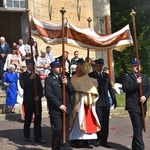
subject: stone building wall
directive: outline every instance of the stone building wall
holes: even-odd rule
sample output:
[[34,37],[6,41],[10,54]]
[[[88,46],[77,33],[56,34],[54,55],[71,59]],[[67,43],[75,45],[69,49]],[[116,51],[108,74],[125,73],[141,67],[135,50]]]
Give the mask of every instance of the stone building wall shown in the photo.
[[[60,10],[64,7],[66,11],[64,17],[67,18],[63,21],[68,21],[74,25],[80,28],[84,28],[88,27],[87,17],[88,18],[89,16],[92,20],[90,24],[90,27],[96,31],[97,33],[101,33],[105,34],[105,22],[101,22],[100,19],[104,21],[104,17],[105,15],[109,15],[110,17],[110,11],[109,0],[29,0],[30,16],[35,17],[35,18],[47,21],[51,21],[52,23],[61,24],[61,15]],[[87,50],[80,48],[80,49],[66,45],[65,46],[65,50],[69,51],[69,58],[71,59],[73,56],[73,51],[78,50],[81,58],[82,56],[84,59],[87,55]],[[98,52],[90,51],[90,57],[94,59],[98,59],[96,58],[103,57],[106,61],[107,59],[106,52]],[[54,57],[60,56],[61,54],[62,45],[60,44],[58,45],[51,45],[52,49],[52,54],[53,52]],[[40,50],[44,49],[47,45],[40,38],[36,36],[33,36],[38,43],[39,49]]]

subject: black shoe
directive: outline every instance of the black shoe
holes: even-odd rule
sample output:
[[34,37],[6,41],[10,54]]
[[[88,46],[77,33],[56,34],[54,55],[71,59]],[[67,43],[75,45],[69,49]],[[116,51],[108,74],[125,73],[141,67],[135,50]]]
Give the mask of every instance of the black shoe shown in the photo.
[[101,143],[101,146],[108,148],[111,148],[110,144],[109,146],[108,143]]
[[93,149],[93,146],[90,144],[89,144],[84,148]]
[[100,145],[99,141],[95,140],[93,143],[93,144],[95,147],[99,147]]
[[45,140],[39,139],[34,141],[37,143],[44,144],[47,142]]
[[23,137],[25,138],[23,139],[27,142],[32,142],[32,139],[28,138]]
[[83,146],[84,148],[93,149],[93,147],[88,141],[84,141],[84,145]]
[[72,146],[70,147],[77,148],[82,148],[83,145],[81,140],[72,140],[70,145]]

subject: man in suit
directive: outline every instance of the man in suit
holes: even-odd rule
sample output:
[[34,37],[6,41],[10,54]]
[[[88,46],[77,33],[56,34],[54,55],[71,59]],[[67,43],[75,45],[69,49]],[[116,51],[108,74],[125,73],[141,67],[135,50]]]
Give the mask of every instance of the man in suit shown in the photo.
[[[142,121],[141,102],[144,106],[144,111],[146,116],[147,106],[147,99],[149,98],[150,94],[150,87],[149,82],[147,78],[144,74],[141,74],[140,77],[137,77],[138,73],[137,62],[138,64],[137,60],[133,60],[129,63],[131,63],[131,73],[127,74],[124,78],[122,84],[123,91],[126,93],[126,104],[125,108],[128,112],[129,113],[133,128],[133,133],[132,146],[132,150],[144,150],[144,145],[142,131],[143,126]],[[142,96],[140,96],[139,85],[140,83],[142,87]],[[139,65],[139,70],[140,68],[140,64]],[[140,61],[138,62],[140,63]]]
[[70,69],[71,63],[68,57],[69,53],[70,52],[66,51],[64,52],[65,62],[65,68],[67,73],[69,73],[69,76],[71,74]]
[[[24,140],[28,142],[32,142],[32,140],[30,137],[30,128],[33,112],[35,116],[34,121],[34,138],[35,142],[42,144],[46,143],[44,142],[46,141],[42,140],[42,131],[41,126],[42,110],[41,99],[43,95],[43,90],[39,76],[37,74],[33,73],[34,69],[33,64],[34,63],[32,59],[26,59],[26,63],[27,71],[22,73],[19,78],[21,87],[23,90],[23,102],[25,114],[24,129]],[[34,86],[35,84],[36,81],[36,87]]]
[[48,57],[51,63],[53,60],[53,56],[51,52],[51,48],[52,49],[50,46],[47,46],[46,49],[46,54]]
[[109,131],[109,124],[110,106],[108,92],[109,91],[111,97],[114,105],[114,107],[115,109],[117,104],[116,101],[116,97],[109,79],[109,75],[107,73],[103,72],[104,62],[104,60],[100,58],[101,59],[95,60],[95,68],[96,70],[90,73],[89,74],[90,77],[97,79],[98,84],[98,88],[99,98],[96,103],[96,112],[98,116],[99,121],[101,124],[101,131],[97,132],[98,140],[94,142],[96,143],[94,145],[98,147],[99,145],[103,146],[107,148],[111,148],[111,146],[109,146],[107,142]]
[[80,58],[79,57],[79,52],[78,51],[74,51],[74,56],[71,60],[71,67],[70,65],[71,71],[71,75],[73,76],[76,72],[77,62]]
[[[45,91],[45,95],[47,99],[48,106],[50,115],[50,120],[52,131],[52,150],[69,150],[68,145],[69,127],[69,123],[71,108],[70,96],[73,94],[74,90],[72,85],[68,77],[63,77],[65,78],[60,77],[62,74],[62,65],[60,60],[58,59],[57,59],[50,64],[52,71],[45,80],[45,88],[44,86]],[[66,143],[62,143],[62,115],[64,111],[66,114]],[[67,106],[63,105],[62,99],[63,101],[62,94],[62,84],[63,84],[67,85],[65,86],[66,92],[65,90],[66,98],[66,105]]]
[[8,45],[5,41],[5,38],[4,37],[0,37],[0,81],[2,79],[3,75],[3,70],[5,61],[8,54],[10,54],[10,48],[9,43]]
[[74,51],[74,58],[71,59],[71,65],[78,64],[76,62],[79,58],[79,52],[78,51]]

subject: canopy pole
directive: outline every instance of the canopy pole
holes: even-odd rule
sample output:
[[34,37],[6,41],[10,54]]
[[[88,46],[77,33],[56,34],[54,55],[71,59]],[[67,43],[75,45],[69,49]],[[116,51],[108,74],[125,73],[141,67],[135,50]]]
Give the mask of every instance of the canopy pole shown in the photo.
[[[65,49],[64,36],[64,14],[66,11],[63,6],[62,9],[60,11],[62,15],[62,76],[64,79],[65,75],[65,60],[64,53]],[[63,112],[63,132],[62,130],[63,134],[62,132],[63,136],[63,143],[66,143],[66,112]],[[62,93],[63,101],[63,105],[67,106],[66,105],[66,91],[65,93],[66,89],[66,86],[64,82],[62,85],[62,91],[63,89]]]
[[[87,20],[88,22],[88,26],[90,29],[90,24],[92,20],[89,16]],[[87,62],[89,62],[89,48],[87,48]]]
[[[134,41],[136,56],[137,62],[138,76],[139,78],[140,76],[140,72],[139,63],[139,59],[138,48],[137,41],[136,30],[135,17],[136,13],[133,8],[130,14],[132,17],[133,26],[134,36]],[[144,132],[146,132],[146,129],[145,116],[143,103],[139,103],[141,104],[141,109],[142,115],[141,113],[142,117],[142,120]],[[142,98],[142,84],[141,83],[137,85],[139,85],[140,98],[141,96]]]
[[[31,39],[31,29],[30,25],[29,12],[30,11],[29,7],[28,0],[26,1],[26,5],[27,9],[26,7],[27,19],[28,23],[29,37],[30,47],[32,56],[31,60],[32,58],[33,64],[33,68],[35,68],[34,60],[33,55],[33,51],[32,46],[31,42],[32,44]],[[34,95],[36,98],[37,94],[37,89],[36,76],[34,79]],[[36,101],[36,115],[39,115],[38,105],[38,101]],[[35,69],[33,71],[35,74]]]
[[[108,49],[107,52],[107,56],[108,64],[109,72],[110,80],[113,86],[114,82],[113,71],[112,61],[113,63],[112,56],[112,50]],[[109,16],[105,16],[105,21],[106,35],[107,35],[111,34],[109,20]]]

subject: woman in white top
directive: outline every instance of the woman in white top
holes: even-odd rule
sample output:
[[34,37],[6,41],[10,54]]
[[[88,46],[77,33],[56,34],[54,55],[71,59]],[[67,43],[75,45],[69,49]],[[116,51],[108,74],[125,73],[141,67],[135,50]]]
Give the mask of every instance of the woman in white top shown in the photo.
[[42,83],[43,88],[44,86],[44,81],[46,77],[50,72],[50,60],[48,56],[46,54],[46,50],[41,50],[41,55],[37,57],[37,59],[36,68],[39,73],[40,78]]
[[46,50],[41,50],[41,55],[37,57],[37,65],[36,65],[38,70],[41,72],[41,71],[45,74],[49,73],[51,71],[49,69],[50,65],[50,61],[46,54]]
[[2,70],[6,71],[9,67],[11,64],[15,64],[17,67],[17,69],[20,69],[21,68],[21,64],[22,62],[21,57],[17,52],[17,46],[13,46],[11,49],[11,54],[8,54],[6,60],[4,67],[4,69]]

